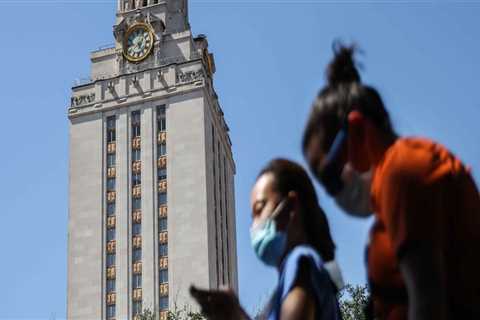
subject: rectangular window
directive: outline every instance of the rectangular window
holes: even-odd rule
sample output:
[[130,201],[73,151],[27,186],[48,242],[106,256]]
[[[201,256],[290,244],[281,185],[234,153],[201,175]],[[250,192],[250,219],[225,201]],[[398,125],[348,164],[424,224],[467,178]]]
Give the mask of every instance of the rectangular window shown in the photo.
[[157,119],[158,131],[166,131],[166,110],[164,104],[163,106],[159,106],[157,109]]
[[165,217],[159,219],[159,232],[166,231],[167,231],[167,218]]
[[162,296],[161,298],[160,296],[159,302],[159,306],[160,310],[164,310],[168,309],[168,296]]
[[140,130],[140,112],[138,111],[134,111],[136,112],[132,112],[132,137],[139,137],[141,133]]
[[133,275],[132,284],[134,289],[138,289],[142,287],[142,275],[140,274],[135,274]]
[[115,166],[116,159],[115,154],[108,154],[107,157],[107,165],[108,167],[112,167]]
[[141,260],[142,254],[141,249],[139,248],[135,249],[134,249],[132,253],[132,258],[133,262],[137,262]]
[[134,301],[133,304],[133,315],[137,315],[141,314],[142,310],[142,305],[141,301]]
[[115,239],[115,229],[107,229],[107,241],[111,241]]
[[167,193],[160,193],[158,196],[158,202],[160,206],[163,205],[165,205],[167,202]]
[[132,184],[133,186],[140,185],[141,183],[141,174],[139,173],[133,173],[132,176]]
[[162,144],[158,145],[158,157],[159,157],[163,156],[167,154],[166,145],[167,144]]
[[132,128],[132,136],[135,137],[139,137],[141,134],[140,129],[140,125],[133,125]]
[[141,198],[135,198],[133,199],[132,200],[132,206],[133,210],[137,210],[141,209]]
[[161,169],[158,169],[157,174],[158,172],[158,180],[165,180],[167,177],[167,169],[165,168]]
[[166,269],[162,269],[164,270],[160,270],[159,275],[160,284],[168,283],[168,270]]
[[115,258],[116,258],[115,254],[107,254],[106,258],[106,262],[107,268],[110,267],[116,266],[115,265]]
[[163,257],[168,255],[168,244],[160,244],[159,247],[159,257]]
[[143,0],[143,4],[144,8],[146,6],[148,6],[148,0]]
[[141,159],[141,150],[139,149],[135,149],[133,150],[132,151],[132,161],[140,161]]
[[112,279],[108,279],[107,282],[107,293],[111,293],[115,292],[116,288],[115,289],[116,285],[116,281]]
[[161,118],[160,120],[159,118],[158,125],[158,131],[166,131],[166,120],[165,118]]
[[141,235],[141,224],[139,223],[135,223],[134,225],[133,223],[132,231],[133,235]]
[[107,319],[113,319],[115,316],[115,305],[108,305],[107,308]]
[[107,141],[108,143],[115,142],[116,138],[116,133],[114,129],[113,130],[109,129],[108,131],[107,129]]
[[110,178],[108,179],[107,180],[107,190],[110,191],[114,191],[115,189],[115,182],[116,182],[115,178]]
[[107,215],[110,216],[115,215],[115,203],[108,203],[107,206]]
[[136,111],[132,112],[132,124],[139,124],[140,122],[140,111]]
[[115,129],[115,116],[112,116],[107,118],[107,128],[110,129]]

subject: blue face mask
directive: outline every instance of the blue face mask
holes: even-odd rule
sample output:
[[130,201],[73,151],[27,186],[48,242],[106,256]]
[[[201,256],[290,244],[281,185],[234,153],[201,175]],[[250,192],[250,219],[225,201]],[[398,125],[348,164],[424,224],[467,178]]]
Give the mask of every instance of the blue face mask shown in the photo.
[[287,199],[283,199],[277,206],[271,216],[262,223],[261,224],[251,228],[250,232],[251,240],[251,244],[256,254],[261,261],[270,266],[277,266],[281,258],[285,251],[287,241],[287,237],[285,232],[277,230],[275,217],[285,209],[287,203]]

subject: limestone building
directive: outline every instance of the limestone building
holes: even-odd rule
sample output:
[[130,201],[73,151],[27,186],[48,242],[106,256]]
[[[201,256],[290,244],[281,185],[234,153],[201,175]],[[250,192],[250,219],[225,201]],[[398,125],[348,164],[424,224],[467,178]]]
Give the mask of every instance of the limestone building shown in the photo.
[[238,291],[234,201],[234,178],[235,168],[228,131],[213,85],[215,64],[205,36],[193,37],[188,20],[187,0],[118,0],[115,24],[113,30],[116,45],[91,52],[91,75],[89,80],[72,87],[71,105],[68,110],[70,150],[69,185],[68,268],[67,319],[135,319],[137,314],[147,308],[159,313],[163,320],[169,307],[191,303],[188,292],[190,284],[213,289],[225,284]]

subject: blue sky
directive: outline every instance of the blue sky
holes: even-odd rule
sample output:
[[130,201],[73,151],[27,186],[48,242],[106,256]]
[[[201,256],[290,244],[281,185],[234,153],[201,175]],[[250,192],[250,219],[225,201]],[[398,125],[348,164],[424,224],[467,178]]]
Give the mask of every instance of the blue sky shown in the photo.
[[[473,168],[476,181],[480,181],[479,115],[480,54],[479,29],[480,2],[426,1],[193,1],[189,2],[192,32],[206,34],[217,65],[215,84],[230,129],[237,169],[236,197],[240,300],[249,311],[261,304],[276,283],[275,271],[262,265],[251,252],[248,230],[250,222],[249,193],[257,172],[272,157],[282,156],[303,162],[300,150],[301,133],[313,98],[324,82],[323,71],[331,55],[331,44],[334,39],[355,40],[366,52],[358,58],[364,64],[363,81],[378,88],[391,112],[396,129],[403,135],[422,135],[442,142]],[[20,1],[0,0],[0,40],[0,92],[3,120],[0,129],[4,151],[0,161],[0,198],[2,204],[0,242],[2,261],[0,265],[0,319],[58,319],[65,317],[66,299],[66,260],[68,156],[68,124],[66,113],[72,83],[76,78],[89,76],[89,51],[113,42],[112,29],[115,7],[114,1]],[[359,284],[365,281],[362,257],[370,221],[349,218],[339,211],[319,187],[320,201],[328,215],[346,281]]]

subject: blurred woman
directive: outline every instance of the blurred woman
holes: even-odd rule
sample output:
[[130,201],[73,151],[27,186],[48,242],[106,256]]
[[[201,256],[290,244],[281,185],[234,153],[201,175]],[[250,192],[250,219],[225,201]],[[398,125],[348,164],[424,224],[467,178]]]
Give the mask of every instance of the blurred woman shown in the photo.
[[[251,245],[257,256],[264,264],[277,268],[279,275],[279,283],[263,317],[270,320],[319,319],[332,320],[341,318],[336,294],[343,285],[341,274],[335,259],[335,246],[332,240],[326,216],[318,203],[316,194],[311,181],[304,169],[296,163],[282,159],[272,160],[260,173],[251,193],[252,222],[251,231]],[[247,319],[246,313],[242,310],[233,294],[227,291],[203,291],[193,288],[192,293],[202,307],[202,311],[211,319]]]
[[[338,46],[335,51],[335,56],[327,71],[328,85],[321,90],[315,102],[304,133],[303,150],[311,168],[328,193],[337,198],[347,187],[343,174],[346,165],[360,173],[371,171],[370,208],[374,213],[375,221],[371,230],[368,254],[368,274],[376,318],[384,319],[480,319],[480,254],[480,200],[477,188],[466,166],[442,145],[424,138],[399,138],[393,129],[389,115],[378,92],[374,88],[362,84],[353,59],[354,47]],[[366,196],[350,197],[355,201],[364,202]]]

